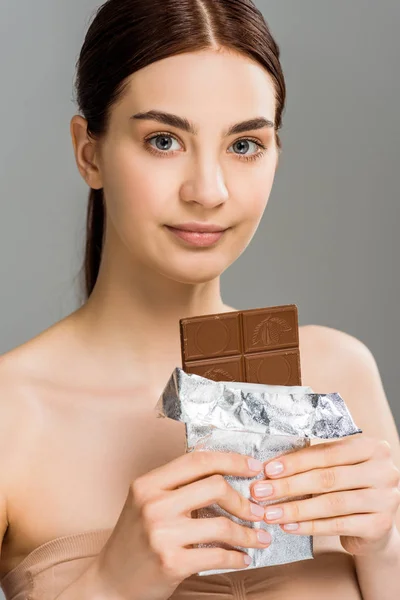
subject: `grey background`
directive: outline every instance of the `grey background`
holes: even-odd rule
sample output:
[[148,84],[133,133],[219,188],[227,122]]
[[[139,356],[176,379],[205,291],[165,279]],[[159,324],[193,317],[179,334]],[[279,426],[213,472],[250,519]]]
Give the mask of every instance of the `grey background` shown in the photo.
[[[282,135],[284,149],[266,215],[250,248],[223,277],[224,298],[238,309],[295,302],[299,308],[301,324],[314,323],[339,328],[361,339],[374,352],[395,418],[400,426],[400,404],[398,395],[399,285],[398,266],[400,243],[397,231],[400,218],[399,194],[400,82],[398,63],[400,52],[400,2],[396,0],[261,0],[256,3],[261,8],[281,48],[288,89],[288,100]],[[43,330],[77,307],[77,276],[81,264],[88,188],[76,168],[69,131],[69,121],[76,112],[72,92],[75,63],[93,10],[102,3],[92,0],[0,0],[0,53],[1,75],[0,114],[0,352],[5,352]]]

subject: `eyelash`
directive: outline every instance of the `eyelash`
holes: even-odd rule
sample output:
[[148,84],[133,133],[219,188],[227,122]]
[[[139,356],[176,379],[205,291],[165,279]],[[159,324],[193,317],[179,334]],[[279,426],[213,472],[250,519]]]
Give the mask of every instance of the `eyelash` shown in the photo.
[[[159,132],[144,140],[144,145],[147,150],[151,153],[157,156],[165,157],[169,157],[180,151],[165,151],[165,152],[154,149],[149,143],[152,140],[162,136],[172,138],[179,142],[178,138],[173,135],[169,133],[163,132]],[[235,141],[232,145],[240,141],[251,141],[255,143],[261,150],[254,154],[249,156],[237,154],[240,160],[249,161],[253,161],[257,159],[262,157],[267,149],[267,147],[259,141],[255,139],[251,138],[242,138]]]

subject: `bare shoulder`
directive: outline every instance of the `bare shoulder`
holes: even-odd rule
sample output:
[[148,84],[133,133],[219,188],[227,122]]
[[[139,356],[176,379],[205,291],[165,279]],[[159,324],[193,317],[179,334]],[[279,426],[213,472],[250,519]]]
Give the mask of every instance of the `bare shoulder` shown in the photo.
[[[377,409],[387,410],[387,404],[380,375],[376,361],[370,349],[359,339],[345,332],[320,325],[309,325],[300,328],[300,347],[303,384],[312,386],[316,393],[331,392],[338,392],[342,394],[346,402],[354,408],[366,412],[369,408],[368,404],[373,403]],[[368,401],[366,395],[373,400]],[[361,403],[360,407],[354,406]]]
[[26,424],[29,420],[27,405],[23,399],[22,382],[18,375],[18,360],[19,354],[16,350],[0,355],[0,482],[0,548],[9,524],[9,498],[13,482],[18,475],[21,463],[22,449]]
[[317,384],[326,385],[330,383],[341,384],[348,380],[349,376],[353,379],[366,371],[377,376],[376,362],[370,349],[359,339],[345,332],[329,327],[318,325],[308,325],[299,328],[300,348],[304,383],[308,384],[307,379],[311,379]]
[[11,454],[12,447],[10,446],[12,439],[16,439],[16,429],[18,426],[18,414],[23,421],[24,417],[24,413],[20,411],[18,387],[17,366],[16,358],[19,354],[14,350],[0,356],[0,461]]
[[5,353],[0,356],[0,410],[4,413],[12,415],[17,409],[17,404],[24,396],[24,391],[26,391],[30,381],[34,379],[40,357],[43,333]]
[[58,335],[56,331],[59,326],[55,325],[26,342],[5,353],[0,356],[0,541],[8,523],[7,513],[9,513],[8,498],[15,482],[19,481],[26,468],[26,458],[29,454],[30,444],[34,443],[34,432],[43,425],[40,402],[43,377],[45,372],[45,365],[48,360],[52,350],[52,342]]
[[25,344],[20,347],[14,349],[0,356],[0,460],[4,466],[4,460],[10,461],[14,461],[17,452],[17,448],[21,445],[25,428],[29,422],[31,413],[30,408],[29,394],[26,393],[29,388],[29,353]]
[[14,466],[28,437],[36,422],[40,422],[40,392],[43,388],[43,382],[47,373],[52,371],[50,360],[57,346],[56,341],[59,336],[60,322],[29,340],[0,356],[0,456],[6,457],[8,463],[12,461]]
[[42,390],[52,381],[58,380],[65,375],[77,354],[79,346],[76,342],[74,325],[75,321],[75,313],[72,313],[39,333],[35,336],[0,357],[0,392],[5,385],[12,386],[15,393],[22,397],[31,395],[33,389]]

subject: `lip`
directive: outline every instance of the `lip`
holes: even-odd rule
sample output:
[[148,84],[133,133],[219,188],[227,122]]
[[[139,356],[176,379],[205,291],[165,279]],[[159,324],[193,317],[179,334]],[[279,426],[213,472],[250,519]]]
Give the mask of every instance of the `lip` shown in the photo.
[[227,228],[219,225],[207,223],[195,222],[186,223],[177,225],[170,226],[168,227],[176,230],[193,232],[200,233],[211,233],[222,232],[226,230]]
[[218,225],[195,223],[189,223],[185,224],[181,224],[176,226],[165,226],[173,235],[191,246],[200,247],[208,247],[214,245],[223,237],[227,230]]

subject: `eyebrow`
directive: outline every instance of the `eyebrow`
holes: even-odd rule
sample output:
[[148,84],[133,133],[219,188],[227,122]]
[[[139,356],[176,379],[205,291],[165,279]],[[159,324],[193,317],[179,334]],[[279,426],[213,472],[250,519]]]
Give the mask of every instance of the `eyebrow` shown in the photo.
[[[151,110],[146,112],[140,112],[130,117],[130,119],[145,120],[153,120],[185,131],[194,135],[198,135],[198,130],[194,123],[183,117],[157,110]],[[266,128],[274,128],[274,122],[263,117],[256,117],[233,125],[223,132],[224,137],[245,132],[251,130]]]

